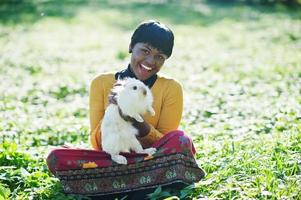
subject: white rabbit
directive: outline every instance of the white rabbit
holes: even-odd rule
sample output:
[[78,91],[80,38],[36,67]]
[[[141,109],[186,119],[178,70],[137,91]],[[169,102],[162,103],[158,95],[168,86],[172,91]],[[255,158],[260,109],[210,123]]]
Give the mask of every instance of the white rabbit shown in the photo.
[[155,153],[157,149],[153,148],[143,149],[136,137],[138,135],[138,131],[132,124],[133,120],[130,118],[134,118],[137,122],[143,122],[141,115],[148,113],[153,116],[156,114],[153,108],[152,109],[153,98],[152,94],[149,88],[142,82],[136,79],[132,78],[127,78],[122,80],[118,80],[113,89],[112,88],[112,93],[116,95],[116,104],[110,103],[105,112],[103,120],[101,126],[102,146],[103,150],[111,155],[112,160],[120,164],[127,164],[127,161],[125,157],[118,154],[121,152],[127,152],[134,151],[138,153],[145,153],[151,155]]

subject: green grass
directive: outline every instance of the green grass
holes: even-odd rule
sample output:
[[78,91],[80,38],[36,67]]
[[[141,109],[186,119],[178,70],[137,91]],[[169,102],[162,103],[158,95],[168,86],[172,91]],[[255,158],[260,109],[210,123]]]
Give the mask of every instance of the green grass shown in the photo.
[[0,2],[0,114],[0,199],[83,199],[83,197],[64,195],[58,180],[48,173],[45,159],[51,147],[61,145],[66,142],[76,144],[84,143],[88,146],[89,125],[88,116],[88,90],[91,79],[99,73],[108,71],[119,70],[125,67],[130,57],[127,52],[131,34],[137,24],[143,20],[154,18],[167,24],[174,30],[176,39],[173,56],[166,62],[162,72],[179,80],[183,85],[185,96],[184,113],[180,128],[193,137],[197,152],[197,162],[207,173],[206,177],[192,188],[188,188],[177,193],[170,193],[159,189],[152,195],[153,199],[160,196],[173,195],[188,199],[301,199],[301,59],[300,8],[287,8],[281,5],[267,7],[258,5],[203,3],[199,1],[180,3],[173,1],[169,3],[154,3],[134,1],[20,1],[16,5],[10,5]]

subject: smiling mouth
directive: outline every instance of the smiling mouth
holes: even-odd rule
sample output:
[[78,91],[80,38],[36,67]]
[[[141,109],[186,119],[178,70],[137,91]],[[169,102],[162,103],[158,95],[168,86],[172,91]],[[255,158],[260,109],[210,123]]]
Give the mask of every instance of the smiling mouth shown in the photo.
[[148,71],[151,71],[153,69],[142,64],[140,66]]

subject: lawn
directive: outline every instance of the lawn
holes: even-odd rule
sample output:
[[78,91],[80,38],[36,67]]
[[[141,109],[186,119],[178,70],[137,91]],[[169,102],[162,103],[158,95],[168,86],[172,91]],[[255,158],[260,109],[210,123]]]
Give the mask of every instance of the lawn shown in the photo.
[[40,200],[51,199],[62,200],[85,199],[84,197],[65,195],[58,180],[49,173],[44,160],[52,147],[68,143],[90,147],[88,141],[89,134],[88,101],[90,82],[98,73],[123,69],[127,64],[130,57],[127,51],[132,32],[139,22],[149,19],[156,19],[168,25],[175,32],[175,43],[174,52],[163,68],[161,72],[177,79],[182,83],[184,91],[184,112],[180,127],[193,138],[197,151],[196,160],[206,173],[206,178],[185,190],[165,196],[178,195],[170,199],[282,199],[301,199],[301,19],[301,7],[288,8],[282,5],[267,6],[261,5],[206,3],[199,1],[177,1],[97,0],[83,1],[35,0],[31,1],[14,0],[15,4],[0,1],[0,147],[0,200],[13,199],[31,199]]

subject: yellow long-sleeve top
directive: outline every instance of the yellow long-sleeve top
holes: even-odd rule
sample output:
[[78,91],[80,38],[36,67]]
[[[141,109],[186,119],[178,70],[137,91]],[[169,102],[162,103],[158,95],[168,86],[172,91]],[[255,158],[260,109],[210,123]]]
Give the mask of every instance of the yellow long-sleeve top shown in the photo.
[[[155,116],[151,116],[147,114],[143,116],[144,120],[149,124],[151,128],[149,133],[147,135],[140,139],[140,141],[145,147],[149,146],[153,143],[161,138],[165,134],[169,132],[178,128],[182,116],[183,104],[183,94],[181,86],[176,80],[158,75],[157,79],[151,89],[154,98],[153,107],[155,111]],[[98,76],[92,80],[90,90],[90,126],[91,130],[90,139],[93,148],[97,150],[101,150],[101,138],[100,127],[105,111],[105,110],[109,103],[108,100],[108,96],[110,93],[114,83],[116,82],[114,73],[106,73]]]

